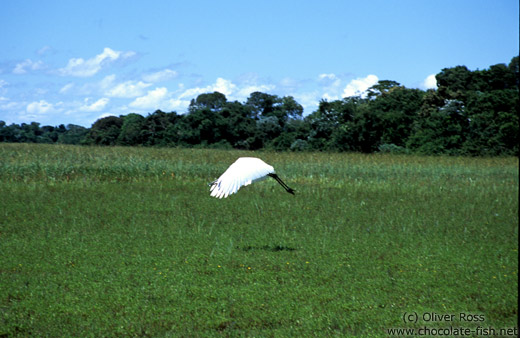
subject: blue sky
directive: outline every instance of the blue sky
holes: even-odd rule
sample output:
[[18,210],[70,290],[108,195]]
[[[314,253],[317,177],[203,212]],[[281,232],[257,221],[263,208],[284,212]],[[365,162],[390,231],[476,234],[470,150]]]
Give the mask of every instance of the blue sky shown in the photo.
[[300,1],[196,1],[117,1],[113,0],[59,1],[3,0],[0,4],[0,118],[8,124],[37,121],[43,125],[76,124],[88,127],[98,118],[109,115],[148,114],[158,109],[184,113],[191,99],[202,93],[220,91],[230,100],[245,101],[251,92],[259,91],[282,96],[292,95],[305,109],[305,115],[314,111],[321,99],[332,100],[361,93],[379,80],[394,80],[408,87],[425,89],[435,87],[434,75],[444,68],[465,65],[471,70],[482,69],[498,63],[508,63],[519,51],[519,0],[474,0]]

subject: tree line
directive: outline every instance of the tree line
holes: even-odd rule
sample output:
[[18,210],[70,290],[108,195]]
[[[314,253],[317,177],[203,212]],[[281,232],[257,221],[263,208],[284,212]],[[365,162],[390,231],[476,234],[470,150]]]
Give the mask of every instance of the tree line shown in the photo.
[[42,126],[37,122],[7,125],[0,120],[0,142],[24,142],[102,145],[229,148],[254,150],[263,149],[282,151],[315,151],[382,152],[487,156],[519,154],[519,59],[515,56],[508,65],[496,64],[487,69],[471,71],[465,66],[446,68],[436,75],[438,89],[423,90],[407,88],[394,81],[384,79],[368,89],[365,95],[330,101],[322,100],[317,110],[303,118],[303,108],[292,96],[280,96],[259,92],[253,92],[245,102],[229,101],[222,93],[216,92],[202,94],[192,100],[186,113],[156,111],[145,117],[138,114],[105,117],[98,120],[89,128],[74,125]]

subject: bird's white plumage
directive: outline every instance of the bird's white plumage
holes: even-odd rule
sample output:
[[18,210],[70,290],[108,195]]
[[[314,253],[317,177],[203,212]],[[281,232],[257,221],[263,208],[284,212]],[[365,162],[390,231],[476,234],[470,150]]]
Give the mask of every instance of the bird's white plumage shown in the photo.
[[266,178],[268,174],[274,173],[274,168],[263,161],[261,159],[249,157],[241,157],[230,166],[212,185],[210,190],[211,192],[211,196],[219,198],[225,198],[229,195],[237,192],[242,186],[246,186],[254,182]]

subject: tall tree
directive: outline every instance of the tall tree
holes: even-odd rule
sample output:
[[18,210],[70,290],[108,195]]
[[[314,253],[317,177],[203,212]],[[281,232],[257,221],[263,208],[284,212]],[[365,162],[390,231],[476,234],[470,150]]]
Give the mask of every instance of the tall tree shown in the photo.
[[440,96],[446,99],[454,99],[463,100],[465,99],[465,95],[472,82],[472,72],[468,70],[467,66],[457,66],[452,68],[444,68],[440,73],[436,75],[438,90]]
[[117,144],[122,145],[141,145],[143,142],[143,131],[146,119],[141,115],[132,113],[123,117],[123,122],[120,133],[117,139]]
[[85,139],[89,131],[90,130],[82,126],[71,124],[69,124],[66,126],[60,125],[60,130],[62,126],[63,126],[64,132],[60,134],[58,139],[58,143],[67,144],[80,144],[85,143]]
[[196,99],[192,99],[188,110],[190,113],[194,111],[204,109],[208,109],[212,111],[218,111],[222,110],[225,105],[227,101],[226,96],[223,94],[216,91],[212,93],[206,93],[198,95]]
[[123,119],[120,117],[112,116],[108,116],[95,121],[86,137],[85,141],[87,144],[108,145],[115,145],[117,140],[123,124]]
[[281,99],[277,96],[264,93],[260,92],[252,92],[246,102],[246,104],[250,109],[254,118],[258,119],[262,116],[266,117],[271,116],[274,111],[281,103]]

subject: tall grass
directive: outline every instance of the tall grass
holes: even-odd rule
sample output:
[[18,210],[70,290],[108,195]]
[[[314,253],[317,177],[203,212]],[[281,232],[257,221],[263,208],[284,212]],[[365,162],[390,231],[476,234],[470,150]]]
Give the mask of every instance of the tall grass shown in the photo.
[[[518,275],[518,158],[470,158],[314,153],[287,153],[110,147],[89,147],[1,144],[0,155],[0,335],[25,336],[346,336],[350,335],[387,336],[386,328],[430,326],[435,327],[512,327],[517,325]],[[298,192],[295,197],[288,194],[272,180],[246,187],[224,200],[210,198],[207,183],[216,178],[239,156],[258,156],[274,166],[281,177]],[[451,314],[482,313],[485,322],[402,323],[404,312]]]

